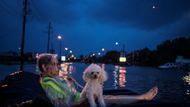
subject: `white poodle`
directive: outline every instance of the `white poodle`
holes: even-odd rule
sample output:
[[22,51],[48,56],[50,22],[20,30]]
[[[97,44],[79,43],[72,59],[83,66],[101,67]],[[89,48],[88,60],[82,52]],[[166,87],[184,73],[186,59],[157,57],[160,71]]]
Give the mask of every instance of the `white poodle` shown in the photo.
[[99,104],[101,107],[105,107],[106,106],[104,101],[103,94],[103,82],[107,80],[107,74],[99,65],[95,64],[92,64],[86,68],[83,74],[83,78],[86,83],[86,84],[80,95],[81,99],[87,98],[89,102],[90,106],[91,107],[95,107],[97,106],[95,100],[96,99],[97,99]]

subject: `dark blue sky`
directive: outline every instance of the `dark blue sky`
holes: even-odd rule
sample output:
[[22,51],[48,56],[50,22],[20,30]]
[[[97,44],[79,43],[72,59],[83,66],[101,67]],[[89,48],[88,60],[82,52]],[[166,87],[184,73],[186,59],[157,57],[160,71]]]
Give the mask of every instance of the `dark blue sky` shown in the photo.
[[[190,0],[29,0],[29,14],[27,18],[27,26],[25,44],[25,51],[46,52],[47,46],[47,27],[49,22],[52,21],[53,31],[52,38],[53,48],[58,52],[59,47],[59,43],[57,39],[57,35],[60,34],[63,36],[63,42],[62,40],[63,47],[67,47],[71,49],[73,53],[78,55],[82,54],[86,54],[92,52],[100,52],[102,47],[107,50],[111,50],[115,49],[120,50],[122,49],[122,44],[125,44],[125,50],[129,52],[146,47],[151,49],[155,49],[157,45],[164,41],[164,40],[173,39],[177,37],[187,36],[190,37]],[[0,52],[8,51],[10,50],[17,51],[20,46],[21,39],[22,17],[22,0],[0,0]],[[119,46],[114,45],[115,41],[119,43]]]

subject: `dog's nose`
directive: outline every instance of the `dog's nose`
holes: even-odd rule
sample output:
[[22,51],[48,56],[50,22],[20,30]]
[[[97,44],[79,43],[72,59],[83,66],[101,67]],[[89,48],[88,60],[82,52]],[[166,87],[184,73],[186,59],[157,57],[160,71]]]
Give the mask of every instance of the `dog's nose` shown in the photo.
[[96,75],[94,75],[94,79],[97,79],[99,77]]

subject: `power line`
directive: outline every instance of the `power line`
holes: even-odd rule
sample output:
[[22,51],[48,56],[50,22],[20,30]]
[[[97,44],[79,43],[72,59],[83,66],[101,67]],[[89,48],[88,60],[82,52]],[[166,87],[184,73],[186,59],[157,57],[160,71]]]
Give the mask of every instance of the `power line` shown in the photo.
[[9,5],[7,5],[7,3],[5,1],[1,0],[0,3],[0,7],[4,10],[2,11],[11,16],[18,16],[18,14],[19,12],[14,11],[17,9],[12,9],[12,6],[11,9]]
[[50,19],[46,17],[48,16],[44,16],[46,15],[42,12],[40,12],[40,8],[39,10],[38,5],[37,7],[35,2],[31,0],[31,3],[32,9],[36,18],[40,20],[45,20],[50,21],[47,19]]
[[34,1],[32,0],[31,1],[32,14],[33,13],[35,14],[33,14],[35,17],[36,18],[39,20],[44,19],[41,17],[42,16],[38,14],[39,12],[35,5]]
[[1,0],[3,4],[13,12],[13,13],[17,15],[17,14],[21,14],[18,10],[17,12],[18,9],[14,7],[14,6],[9,3],[8,4],[5,0]]

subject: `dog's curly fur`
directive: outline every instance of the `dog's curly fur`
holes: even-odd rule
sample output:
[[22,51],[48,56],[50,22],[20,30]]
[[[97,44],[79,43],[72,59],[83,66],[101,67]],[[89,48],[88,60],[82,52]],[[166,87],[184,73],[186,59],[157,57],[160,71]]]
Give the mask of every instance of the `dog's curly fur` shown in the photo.
[[86,83],[86,84],[83,90],[82,91],[80,96],[82,99],[87,98],[91,107],[96,107],[97,105],[95,101],[96,97],[98,101],[98,102],[101,107],[105,107],[106,106],[103,98],[103,82],[107,80],[107,74],[99,65],[95,64],[91,64],[91,65],[87,67],[85,71],[83,73],[83,78]]

